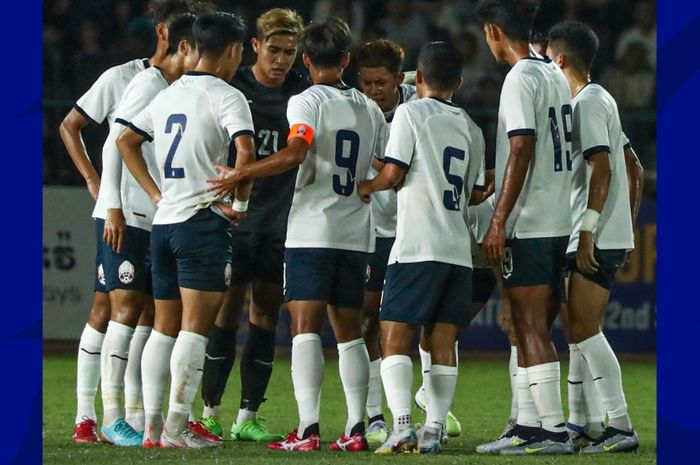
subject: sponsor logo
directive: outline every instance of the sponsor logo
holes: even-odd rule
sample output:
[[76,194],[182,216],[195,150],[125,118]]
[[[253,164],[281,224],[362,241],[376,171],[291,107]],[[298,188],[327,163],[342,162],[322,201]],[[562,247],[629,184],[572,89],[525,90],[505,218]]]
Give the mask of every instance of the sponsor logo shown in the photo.
[[125,261],[120,264],[118,271],[118,277],[120,281],[124,284],[129,284],[134,281],[135,273],[135,269],[133,265],[129,261]]

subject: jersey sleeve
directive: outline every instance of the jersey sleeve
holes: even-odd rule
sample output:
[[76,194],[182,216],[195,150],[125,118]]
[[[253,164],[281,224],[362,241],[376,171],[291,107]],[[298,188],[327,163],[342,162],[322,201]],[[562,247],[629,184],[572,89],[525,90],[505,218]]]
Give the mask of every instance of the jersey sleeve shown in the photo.
[[466,185],[478,190],[484,190],[486,182],[485,175],[485,141],[481,129],[474,125],[471,131],[473,135],[471,143],[469,147],[469,165],[466,177]]
[[411,120],[410,114],[405,103],[397,107],[391,126],[390,130],[384,158],[381,160],[387,163],[393,163],[398,165],[407,172],[412,162],[416,140],[416,135]]
[[574,118],[574,125],[578,132],[583,157],[586,159],[592,154],[600,152],[606,152],[610,153],[610,139],[608,127],[608,113],[601,101],[584,99],[577,103]]
[[389,127],[382,112],[377,107],[377,111],[375,113],[375,138],[373,142],[373,153],[375,157],[380,160],[384,158],[386,146],[388,141],[389,133]]
[[623,150],[633,149],[631,143],[629,139],[624,132],[622,132],[622,136]]
[[119,123],[123,126],[128,126],[129,122],[156,97],[163,87],[159,86],[152,80],[137,76],[132,81],[127,88],[119,103],[115,112],[115,122]]
[[509,137],[536,134],[536,121],[535,116],[537,84],[525,74],[511,71],[507,76],[503,85],[500,104],[504,109],[503,113],[505,121],[505,129]]
[[222,97],[219,115],[219,122],[226,130],[232,140],[242,135],[248,135],[253,136],[255,135],[252,117],[250,108],[243,94],[232,87]]
[[318,105],[309,98],[308,95],[300,94],[290,98],[287,108],[287,118],[290,129],[288,137],[288,141],[294,138],[302,138],[309,144],[313,143],[313,139],[318,123]]
[[120,78],[118,69],[114,68],[110,68],[104,72],[90,88],[86,93],[82,95],[74,105],[74,108],[90,121],[98,125],[102,123],[118,104],[115,82]]
[[152,102],[148,105],[135,116],[131,120],[128,124],[128,127],[142,136],[149,142],[153,141],[154,129],[152,110],[154,102]]

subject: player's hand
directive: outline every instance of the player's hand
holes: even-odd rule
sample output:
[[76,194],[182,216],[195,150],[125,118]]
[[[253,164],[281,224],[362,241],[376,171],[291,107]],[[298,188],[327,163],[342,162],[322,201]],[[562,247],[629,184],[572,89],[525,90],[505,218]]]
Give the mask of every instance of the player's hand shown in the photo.
[[98,196],[100,185],[100,179],[98,178],[96,179],[90,179],[86,181],[86,183],[88,190],[90,194],[96,202]]
[[369,203],[371,197],[372,192],[370,182],[371,181],[365,180],[358,183],[357,190],[359,196],[364,203]]
[[246,218],[246,212],[241,212],[237,211],[232,208],[232,204],[221,201],[218,201],[213,204],[213,208],[215,208],[227,218],[233,225],[237,225]]
[[121,209],[108,209],[104,224],[103,239],[115,252],[120,253],[124,240],[126,232],[126,225],[124,216]]
[[496,222],[492,221],[483,240],[482,247],[485,258],[490,262],[500,265],[504,258],[505,238],[505,232],[504,227]]
[[576,258],[577,269],[586,274],[593,274],[597,272],[599,264],[594,257],[594,244],[592,231],[580,231],[579,236],[579,241]]
[[223,196],[228,193],[233,193],[237,184],[242,181],[240,172],[233,168],[230,168],[225,166],[215,165],[214,167],[218,174],[217,178],[212,178],[206,181],[213,186],[207,190],[214,192],[218,196]]

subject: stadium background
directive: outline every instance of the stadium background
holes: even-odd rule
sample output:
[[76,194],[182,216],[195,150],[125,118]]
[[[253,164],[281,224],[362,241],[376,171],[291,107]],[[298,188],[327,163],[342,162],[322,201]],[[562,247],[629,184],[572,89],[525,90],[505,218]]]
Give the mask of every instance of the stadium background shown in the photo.
[[[45,0],[44,5],[43,32],[43,172],[44,194],[43,261],[44,340],[77,340],[91,304],[94,242],[91,218],[92,201],[58,136],[58,125],[73,103],[106,68],[133,58],[150,56],[153,44],[152,27],[144,15],[146,1],[124,0]],[[579,19],[591,25],[601,38],[601,47],[592,78],[603,84],[617,99],[625,129],[645,167],[645,198],[637,227],[637,247],[628,266],[619,273],[606,317],[606,332],[614,348],[623,352],[656,352],[656,280],[656,119],[655,106],[656,46],[655,3],[643,0],[544,0],[534,32],[544,33],[550,25],[562,19]],[[233,10],[244,16],[252,28],[258,14],[269,8],[282,5],[296,9],[308,20],[322,18],[330,12],[346,18],[352,26],[356,46],[375,37],[387,36],[402,44],[407,50],[406,69],[413,69],[418,48],[427,40],[454,40],[468,59],[463,71],[465,85],[455,98],[479,123],[488,141],[494,139],[499,91],[506,69],[495,65],[483,39],[483,33],[471,14],[475,0],[411,1],[391,0],[338,1],[332,0],[239,2],[223,0],[216,3],[224,9]],[[461,348],[504,349],[509,345],[497,326],[498,303],[495,297],[461,337]],[[84,130],[85,144],[99,169],[100,148],[107,132],[105,126]],[[278,345],[291,346],[287,313],[283,312],[278,333]],[[354,70],[350,67],[345,74],[346,81],[353,86],[356,82]],[[562,350],[565,346],[560,331],[556,330],[556,341]],[[332,334],[325,332],[324,343],[333,345]],[[248,46],[246,61],[253,59]]]

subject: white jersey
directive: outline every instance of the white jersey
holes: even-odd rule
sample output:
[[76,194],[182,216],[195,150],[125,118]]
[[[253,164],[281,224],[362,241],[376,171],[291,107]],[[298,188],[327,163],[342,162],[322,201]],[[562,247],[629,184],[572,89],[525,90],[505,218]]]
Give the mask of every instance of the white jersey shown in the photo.
[[[116,140],[121,132],[137,114],[147,106],[159,92],[169,86],[158,67],[152,67],[142,71],[133,78],[127,87],[115,112],[115,124],[111,129],[103,147],[102,163],[103,167],[99,196],[92,216],[97,216],[102,212],[106,213],[107,209],[122,209],[127,225],[150,231],[155,211],[152,201],[125,167],[116,145]],[[155,163],[152,142],[147,142],[142,145],[142,151],[150,174],[160,186],[160,175]]]
[[106,118],[111,129],[115,119],[115,111],[128,84],[138,73],[149,67],[148,59],[135,59],[120,65],[114,66],[104,71],[87,92],[80,97],[74,106],[81,114],[96,124],[101,124]]
[[[371,203],[377,238],[394,238],[396,234],[396,223],[397,197],[396,192],[392,189],[377,192],[372,195]],[[418,98],[415,86],[406,84],[401,84],[398,88],[400,97],[396,107],[389,111],[384,113],[385,121],[390,126],[396,109],[400,104],[415,100]],[[372,166],[370,169],[368,179],[376,177],[379,173]],[[383,153],[376,155],[380,158],[383,157]]]
[[357,90],[349,87],[340,88],[329,85],[315,85],[288,100],[287,116],[290,127],[305,125],[313,131],[314,136],[306,158],[299,168],[288,224],[286,248],[330,248],[353,251],[374,252],[374,229],[371,219],[371,206],[362,202],[356,191],[356,184],[366,178],[372,158],[376,153],[383,153],[382,141],[386,132],[386,124],[382,113],[377,104]]
[[131,120],[130,127],[154,142],[156,163],[161,174],[162,197],[154,217],[153,224],[173,224],[183,222],[195,215],[198,210],[209,207],[217,198],[209,189],[208,179],[218,177],[214,165],[226,165],[230,140],[244,134],[254,135],[251,113],[244,94],[212,74],[192,71],[185,74],[157,96],[144,110]]
[[481,168],[485,147],[482,132],[463,109],[449,102],[432,98],[424,98],[399,106],[394,117],[384,159],[388,163],[395,163],[406,170],[405,182],[398,192],[398,202],[396,238],[389,257],[389,264],[434,261],[463,266],[472,267],[470,236],[464,213]]
[[[96,124],[100,124],[106,119],[111,132],[114,128],[116,109],[130,81],[140,72],[149,67],[149,59],[135,59],[123,64],[112,67],[103,72],[86,93],[82,95],[74,105],[75,109],[88,119]],[[105,219],[107,210],[99,201],[102,190],[102,182],[92,217],[96,218]]]
[[558,66],[549,60],[538,57],[526,57],[517,62],[507,75],[502,88],[499,109],[496,148],[496,201],[499,197],[510,152],[510,137],[521,135],[534,135],[536,139],[535,150],[520,194],[506,225],[506,238],[537,238],[569,236],[572,230],[570,198],[572,179],[571,141],[572,113],[570,90],[566,78]]
[[574,114],[573,119],[573,150],[575,155],[574,172],[574,184],[571,197],[573,214],[574,230],[566,253],[576,252],[578,245],[578,237],[583,215],[587,208],[588,198],[588,189],[591,171],[584,159],[597,152],[608,152],[612,178],[611,179],[608,196],[598,221],[597,232],[594,239],[596,246],[601,249],[634,249],[634,241],[629,192],[624,152],[629,143],[622,130],[617,104],[611,95],[600,85],[590,82],[573,99]]

